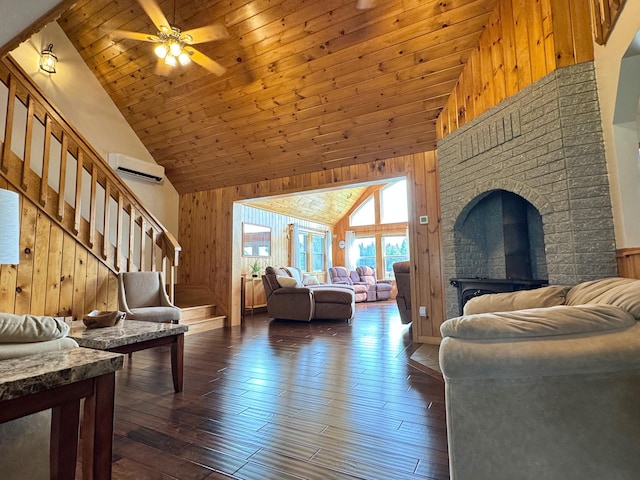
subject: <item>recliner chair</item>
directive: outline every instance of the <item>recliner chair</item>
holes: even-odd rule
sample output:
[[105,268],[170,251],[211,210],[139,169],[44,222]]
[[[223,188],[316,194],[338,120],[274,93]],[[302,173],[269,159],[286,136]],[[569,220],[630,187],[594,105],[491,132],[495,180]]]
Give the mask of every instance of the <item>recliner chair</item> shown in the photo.
[[[375,289],[370,289],[368,301],[373,301],[386,300],[390,299],[393,286],[391,280],[383,279],[377,279],[375,270],[368,266],[360,266],[356,267],[356,271],[361,281],[367,284],[375,287]],[[375,294],[371,294],[372,290]]]
[[355,272],[351,272],[344,267],[340,266],[329,268],[329,276],[331,284],[344,285],[349,285],[353,287],[355,294],[355,303],[367,301],[369,286],[365,283],[358,280],[354,281],[351,274],[355,274]]
[[412,322],[412,309],[411,298],[410,275],[410,262],[407,261],[394,263],[392,267],[394,272],[397,290],[396,301],[400,315],[401,323],[408,324]]

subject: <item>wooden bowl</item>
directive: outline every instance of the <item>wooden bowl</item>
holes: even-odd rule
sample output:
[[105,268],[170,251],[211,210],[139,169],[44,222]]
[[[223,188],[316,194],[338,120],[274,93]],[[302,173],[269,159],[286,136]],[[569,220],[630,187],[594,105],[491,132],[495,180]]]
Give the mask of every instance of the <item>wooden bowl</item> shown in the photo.
[[115,326],[124,320],[126,313],[119,311],[103,311],[95,310],[84,316],[83,321],[84,325],[89,329],[96,328],[110,327]]

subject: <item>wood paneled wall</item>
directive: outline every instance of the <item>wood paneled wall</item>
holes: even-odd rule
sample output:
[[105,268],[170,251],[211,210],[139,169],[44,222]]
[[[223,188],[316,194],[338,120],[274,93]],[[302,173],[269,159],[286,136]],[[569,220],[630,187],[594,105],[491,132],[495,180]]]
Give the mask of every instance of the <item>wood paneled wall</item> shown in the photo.
[[618,271],[619,276],[629,278],[640,279],[640,247],[635,247],[633,248],[620,249],[616,252]]
[[488,27],[480,38],[479,46],[471,55],[446,105],[437,120],[437,137],[441,138],[467,123],[498,103],[558,68],[592,60],[594,56],[589,0],[500,0],[491,16]]
[[[72,316],[77,319],[94,309],[103,310],[117,310],[117,277],[107,267],[25,196],[19,193],[21,198],[20,261],[18,265],[0,265],[0,311],[9,313],[60,316]],[[0,178],[0,188],[14,190],[5,179]]]
[[[240,276],[242,272],[239,252],[241,233],[240,206],[234,202],[246,199],[325,188],[406,176],[408,181],[411,255],[413,270],[412,284],[416,310],[414,318],[418,319],[417,306],[426,305],[428,316],[417,320],[413,330],[415,340],[423,342],[439,342],[439,327],[444,319],[443,283],[439,213],[439,187],[436,152],[430,151],[401,157],[354,165],[237,186],[181,195],[180,204],[180,243],[183,247],[179,269],[179,283],[207,285],[213,291],[220,310],[227,314],[234,325],[240,323]],[[429,215],[429,225],[420,225],[416,219],[421,215]]]

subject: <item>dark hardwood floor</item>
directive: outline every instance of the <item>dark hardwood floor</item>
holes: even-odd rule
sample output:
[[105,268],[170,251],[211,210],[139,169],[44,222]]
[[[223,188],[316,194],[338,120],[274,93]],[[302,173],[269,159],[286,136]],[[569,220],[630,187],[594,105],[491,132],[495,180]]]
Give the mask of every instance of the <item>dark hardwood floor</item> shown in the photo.
[[257,480],[330,479],[448,479],[443,383],[408,365],[408,358],[419,345],[412,344],[408,328],[400,323],[395,302],[358,304],[356,317],[350,324],[343,321],[290,322],[269,320],[264,314],[246,318],[242,328],[212,330],[185,337],[185,392],[174,394],[171,380],[169,349],[164,347],[135,353],[117,376],[113,479],[224,479],[233,478]]

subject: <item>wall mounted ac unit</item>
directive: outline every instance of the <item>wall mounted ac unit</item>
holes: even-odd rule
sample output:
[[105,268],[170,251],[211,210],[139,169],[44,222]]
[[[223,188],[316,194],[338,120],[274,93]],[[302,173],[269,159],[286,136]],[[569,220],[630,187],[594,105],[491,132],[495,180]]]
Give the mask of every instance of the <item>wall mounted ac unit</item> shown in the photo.
[[163,182],[165,175],[164,167],[153,163],[141,160],[118,153],[109,153],[108,160],[109,165],[122,177],[124,176],[135,179],[149,182],[159,184]]

